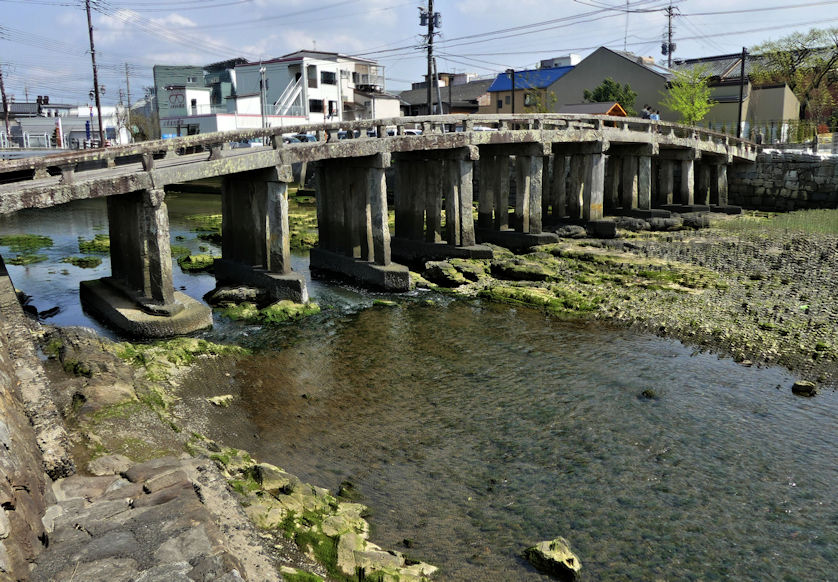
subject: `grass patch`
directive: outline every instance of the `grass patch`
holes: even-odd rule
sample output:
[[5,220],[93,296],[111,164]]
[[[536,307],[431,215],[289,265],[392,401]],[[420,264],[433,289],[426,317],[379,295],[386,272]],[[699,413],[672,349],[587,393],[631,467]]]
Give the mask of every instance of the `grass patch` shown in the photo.
[[93,239],[85,239],[82,237],[78,237],[79,252],[86,254],[94,254],[98,253],[102,254],[106,254],[110,252],[110,236],[103,234],[96,234]]
[[763,236],[792,232],[812,234],[838,234],[838,209],[814,209],[812,210],[802,210],[784,213],[770,213],[750,211],[736,218],[723,220],[713,224],[718,228],[727,232],[745,234],[755,234]]
[[34,255],[37,250],[53,247],[53,240],[48,236],[29,234],[17,234],[13,235],[6,235],[0,236],[0,246],[7,246],[12,252],[19,253],[23,255]]
[[92,257],[65,257],[61,259],[61,263],[68,263],[80,268],[95,268],[102,264],[102,259],[99,257]]

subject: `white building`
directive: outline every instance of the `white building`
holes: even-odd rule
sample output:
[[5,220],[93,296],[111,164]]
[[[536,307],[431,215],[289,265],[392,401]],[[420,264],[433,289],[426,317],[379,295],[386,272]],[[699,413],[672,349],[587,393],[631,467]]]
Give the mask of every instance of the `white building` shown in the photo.
[[383,70],[374,61],[332,53],[316,51],[299,51],[276,59],[250,63],[238,63],[228,72],[233,89],[224,106],[211,104],[210,88],[190,86],[186,83],[167,85],[168,109],[164,116],[161,109],[160,126],[163,137],[239,129],[245,129],[360,119],[399,116],[399,99],[383,92],[384,82]]

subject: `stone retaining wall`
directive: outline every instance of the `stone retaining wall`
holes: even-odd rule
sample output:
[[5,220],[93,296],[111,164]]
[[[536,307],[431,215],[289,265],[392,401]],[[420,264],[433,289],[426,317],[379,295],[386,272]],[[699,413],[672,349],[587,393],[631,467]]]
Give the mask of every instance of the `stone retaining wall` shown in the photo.
[[18,372],[19,364],[13,348],[15,332],[10,329],[21,322],[7,316],[7,312],[16,310],[23,317],[20,307],[8,278],[5,268],[0,258],[0,349],[0,580],[23,580],[29,578],[29,563],[41,550],[46,540],[41,518],[47,503],[46,494],[48,479],[45,473],[42,454],[38,447],[36,435],[24,411],[21,393],[21,382]]
[[755,164],[742,164],[732,166],[729,172],[729,202],[734,205],[763,210],[792,210],[814,208],[838,208],[838,158],[822,158],[816,155],[795,153],[775,153],[760,153]]

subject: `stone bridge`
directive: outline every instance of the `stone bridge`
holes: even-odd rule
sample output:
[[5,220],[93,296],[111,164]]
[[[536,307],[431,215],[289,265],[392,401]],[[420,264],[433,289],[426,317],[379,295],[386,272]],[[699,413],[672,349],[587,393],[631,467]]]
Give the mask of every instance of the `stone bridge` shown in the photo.
[[[543,228],[545,223],[569,222],[598,225],[606,215],[666,216],[668,211],[707,209],[712,205],[727,206],[728,165],[755,161],[757,145],[719,133],[658,121],[573,115],[527,114],[523,115],[455,115],[372,120],[208,134],[0,163],[0,213],[59,205],[73,200],[106,197],[111,241],[111,277],[82,283],[81,298],[88,308],[129,333],[142,336],[161,336],[192,331],[211,324],[209,309],[173,288],[165,186],[222,176],[222,255],[214,269],[219,282],[247,283],[268,289],[272,297],[307,301],[304,277],[292,271],[290,262],[287,187],[292,180],[291,164],[316,162],[316,191],[319,243],[311,253],[311,269],[341,274],[395,292],[409,288],[408,269],[392,261],[452,257],[491,257],[491,250],[478,242],[491,242],[519,249],[557,239]],[[281,136],[286,132],[315,133],[318,141],[284,144]],[[395,233],[388,228],[388,193],[395,210]],[[264,144],[256,147],[235,147],[254,140]]]

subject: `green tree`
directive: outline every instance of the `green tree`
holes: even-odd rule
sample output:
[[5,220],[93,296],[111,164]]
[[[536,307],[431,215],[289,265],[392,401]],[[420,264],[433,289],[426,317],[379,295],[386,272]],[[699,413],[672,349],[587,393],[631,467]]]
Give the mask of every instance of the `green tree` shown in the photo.
[[710,97],[711,91],[708,85],[709,78],[704,67],[699,66],[689,69],[675,72],[673,79],[668,83],[667,90],[662,93],[663,97],[661,104],[672,111],[678,112],[681,116],[681,122],[688,125],[695,125],[705,117],[715,103]]
[[147,116],[137,110],[131,113],[129,130],[136,142],[151,140],[160,138],[160,131],[158,117],[156,113]]
[[556,111],[556,104],[558,99],[554,91],[549,91],[542,89],[531,89],[526,91],[524,101],[525,111],[531,113],[551,113]]
[[583,95],[585,102],[591,103],[596,102],[618,102],[630,117],[636,114],[634,107],[637,93],[633,91],[628,83],[622,85],[609,77],[604,80],[601,84],[592,90],[585,90]]
[[769,41],[751,48],[752,78],[758,83],[785,82],[800,100],[800,119],[805,119],[808,110],[822,105],[828,99],[824,96],[838,81],[833,71],[838,63],[838,27],[827,29],[812,29],[806,33],[794,33],[775,41]]

